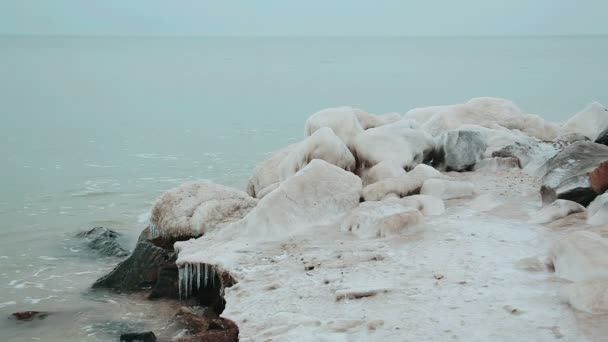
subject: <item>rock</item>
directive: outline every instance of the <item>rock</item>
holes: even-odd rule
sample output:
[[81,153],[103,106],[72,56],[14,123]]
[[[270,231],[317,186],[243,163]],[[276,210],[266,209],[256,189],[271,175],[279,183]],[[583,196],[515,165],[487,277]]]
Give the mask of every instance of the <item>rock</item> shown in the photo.
[[595,140],[595,144],[596,143],[608,146],[608,129],[605,129],[605,130],[601,132]]
[[553,138],[552,144],[557,150],[561,150],[567,146],[579,141],[590,141],[590,139],[586,136],[582,134],[578,133],[569,133],[567,134],[559,135],[559,136],[554,139]]
[[572,281],[581,281],[608,278],[608,240],[594,233],[587,231],[577,231],[569,234],[554,245],[550,251],[548,261],[553,267],[557,276]]
[[398,177],[384,179],[384,180],[366,186],[363,190],[363,199],[366,201],[379,201],[389,197],[399,198],[417,193],[420,189],[425,181],[432,178],[438,178],[442,177],[441,173],[428,165],[423,164],[419,164],[410,172]]
[[475,194],[475,187],[472,183],[433,178],[424,182],[419,194],[433,196],[445,200],[471,196]]
[[269,192],[268,188],[272,186],[276,188],[280,181],[280,173],[279,166],[282,161],[298,144],[292,144],[276,152],[268,159],[260,163],[255,167],[251,176],[248,181],[247,189],[247,193],[252,197],[260,199],[262,198],[261,193],[267,194]]
[[593,141],[597,139],[602,132],[608,128],[608,109],[598,102],[593,102],[580,112],[576,114],[565,123],[560,130],[560,134],[573,133],[578,133],[584,135]]
[[152,209],[150,221],[151,237],[164,237],[187,238],[200,236],[214,229],[218,229],[245,216],[257,203],[256,199],[241,191],[207,181],[188,182],[166,192],[157,200]]
[[88,231],[80,233],[76,236],[86,239],[88,241],[87,246],[91,249],[97,251],[101,256],[116,257],[123,257],[128,255],[128,251],[121,247],[118,241],[120,234],[112,230],[101,227],[95,227]]
[[356,166],[356,160],[348,148],[337,135],[335,135],[331,128],[325,127],[321,127],[311,135],[301,142],[283,159],[279,165],[281,180],[285,180],[296,173],[308,164],[312,159],[320,159],[337,166],[348,171],[354,171]]
[[504,158],[498,157],[492,158],[486,158],[476,163],[474,167],[474,171],[493,172],[501,170],[506,170],[516,168],[521,168],[521,163],[519,158],[511,157]]
[[608,194],[604,194],[596,197],[594,201],[590,204],[588,208],[587,219],[587,224],[598,225],[608,224]]
[[159,266],[158,276],[155,282],[151,292],[148,297],[150,299],[169,298],[174,299],[180,299],[179,286],[179,279],[178,268],[175,262],[177,258],[176,253],[171,253],[169,259],[164,263]]
[[556,220],[567,216],[571,214],[585,211],[585,207],[578,203],[567,200],[559,199],[554,202],[542,208],[530,221],[532,223],[536,223],[540,224],[552,222]]
[[310,136],[319,129],[323,127],[331,128],[336,135],[352,150],[356,136],[363,132],[363,129],[358,118],[357,113],[361,111],[351,107],[343,106],[345,107],[328,108],[315,113],[308,118],[305,124],[305,132],[306,136]]
[[361,125],[364,130],[377,127],[395,122],[401,120],[401,115],[398,113],[388,113],[381,115],[376,115],[368,113],[364,111],[359,110],[355,112]]
[[23,312],[18,312],[12,313],[10,317],[13,319],[20,321],[31,321],[35,319],[43,319],[49,315],[50,314],[49,312],[29,311],[21,311]]
[[517,129],[530,136],[543,140],[551,140],[557,135],[558,127],[535,115],[525,114],[511,101],[499,98],[481,97],[472,99],[464,104],[431,107],[414,109],[405,114],[404,118],[416,120],[422,124],[422,128],[434,136],[450,130],[460,128],[464,125],[471,124],[491,128],[498,126],[513,130]]
[[[591,186],[592,190],[598,194],[602,194],[608,190],[608,161],[604,161],[593,171],[589,175],[589,182]],[[603,145],[608,145],[607,143]]]
[[158,340],[153,332],[149,331],[150,332],[136,333],[129,333],[121,334],[120,339],[121,342],[155,342]]
[[364,186],[378,182],[385,179],[394,178],[402,176],[406,174],[406,171],[398,165],[388,159],[387,161],[383,161],[375,165],[371,169],[362,170],[360,175]]
[[469,171],[473,169],[474,165],[482,159],[487,146],[481,133],[475,131],[461,130],[453,130],[443,134],[440,138],[439,146],[434,154],[433,165],[436,169],[447,171]]
[[418,226],[422,221],[422,214],[416,210],[405,206],[397,202],[388,201],[382,202],[371,201],[362,203],[344,218],[341,224],[341,230],[351,232],[360,238],[379,238],[402,234],[406,230]]
[[423,195],[413,195],[405,197],[398,199],[390,199],[387,201],[398,201],[400,204],[417,210],[426,216],[436,216],[445,213],[445,205],[442,199],[433,196]]
[[505,159],[507,158],[514,159],[518,159],[520,167],[525,166],[530,160],[534,150],[533,146],[529,144],[525,144],[517,142],[515,143],[504,147],[498,150],[494,151],[491,155],[492,157]]
[[401,120],[394,123],[366,130],[355,138],[354,149],[350,148],[356,156],[359,163],[362,168],[366,168],[371,167],[383,161],[390,161],[399,167],[409,170],[426,160],[430,159],[435,147],[435,142],[432,136],[425,132],[419,129],[412,129],[410,120]]
[[588,187],[579,187],[557,194],[557,199],[567,200],[570,201],[575,202],[585,207],[589,205],[598,195],[598,194]]
[[[578,141],[566,147],[545,163],[539,170],[539,174],[542,178],[541,196],[544,204],[548,204],[558,198],[570,199],[575,200],[572,195],[566,198],[559,195],[573,189],[580,188],[589,188],[590,186],[587,174],[595,169],[599,164],[608,159],[608,147],[603,145],[585,141]],[[575,193],[578,197],[579,196],[580,191]]]
[[292,229],[325,224],[335,222],[337,218],[358,206],[362,187],[360,178],[355,175],[325,161],[314,159],[305,167],[293,176],[282,182],[278,188],[259,201],[258,205],[240,222],[233,229],[235,234],[250,236],[254,239],[278,239],[288,236],[293,233]]
[[566,285],[561,293],[561,297],[564,302],[568,303],[575,309],[591,314],[608,314],[608,279],[597,279],[599,280],[584,281]]
[[106,288],[120,292],[130,292],[144,289],[148,289],[156,283],[160,269],[170,257],[169,252],[161,248],[154,245],[148,241],[140,241],[131,255],[125,260],[119,264],[107,275],[99,279],[93,284],[92,288]]
[[187,308],[181,308],[177,315],[178,321],[187,328],[191,335],[177,339],[180,342],[197,342],[201,341],[210,342],[235,342],[239,341],[239,330],[237,325],[232,321],[228,319],[219,317],[211,317],[205,314],[200,315]]

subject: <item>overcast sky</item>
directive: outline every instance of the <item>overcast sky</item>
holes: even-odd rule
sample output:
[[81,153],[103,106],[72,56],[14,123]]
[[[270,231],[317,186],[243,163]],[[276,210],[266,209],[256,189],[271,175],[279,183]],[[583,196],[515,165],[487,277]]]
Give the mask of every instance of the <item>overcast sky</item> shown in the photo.
[[91,35],[355,35],[587,35],[608,34],[608,0],[348,0],[162,0],[0,0],[0,34]]

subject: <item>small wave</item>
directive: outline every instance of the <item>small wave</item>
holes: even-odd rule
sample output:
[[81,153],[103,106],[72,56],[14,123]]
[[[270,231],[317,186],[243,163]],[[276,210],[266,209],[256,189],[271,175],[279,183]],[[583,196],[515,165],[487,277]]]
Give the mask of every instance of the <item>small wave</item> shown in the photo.
[[140,223],[148,223],[150,219],[151,215],[151,213],[150,212],[146,212],[137,216],[137,222]]
[[88,190],[80,191],[79,192],[71,193],[70,196],[75,197],[101,197],[110,196],[118,194],[118,192],[114,191],[99,191],[91,189]]
[[8,302],[0,303],[0,308],[1,308],[12,305],[16,305],[17,303],[14,301],[10,301]]
[[84,166],[94,168],[117,168],[120,166],[114,165],[105,165],[90,163],[85,163]]
[[165,156],[159,155],[152,153],[138,153],[140,154],[136,154],[130,155],[130,156],[138,158],[147,159],[151,159],[170,160],[178,160],[179,158],[178,156],[170,155]]
[[52,296],[52,295],[47,297],[41,298],[36,298],[26,297],[24,300],[24,302],[31,304],[37,304],[44,300],[46,300],[54,298],[58,298],[58,296]]

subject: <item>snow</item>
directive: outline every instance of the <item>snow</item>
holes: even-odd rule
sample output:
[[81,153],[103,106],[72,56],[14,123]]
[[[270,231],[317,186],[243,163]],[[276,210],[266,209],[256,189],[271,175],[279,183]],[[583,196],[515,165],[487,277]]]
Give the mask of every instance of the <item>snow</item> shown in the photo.
[[542,208],[535,216],[531,221],[533,223],[549,223],[567,216],[574,213],[585,212],[585,207],[578,203],[568,200],[558,199],[552,203]]
[[473,183],[434,178],[426,180],[421,188],[420,193],[424,195],[428,195],[443,199],[445,200],[471,196],[475,195],[475,187]]

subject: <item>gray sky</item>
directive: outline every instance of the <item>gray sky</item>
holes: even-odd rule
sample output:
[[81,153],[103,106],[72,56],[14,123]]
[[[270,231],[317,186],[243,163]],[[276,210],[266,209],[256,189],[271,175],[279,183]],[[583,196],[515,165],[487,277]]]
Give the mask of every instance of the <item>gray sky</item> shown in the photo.
[[91,35],[356,35],[587,35],[608,34],[608,0],[364,0],[177,0],[0,0],[0,34]]

